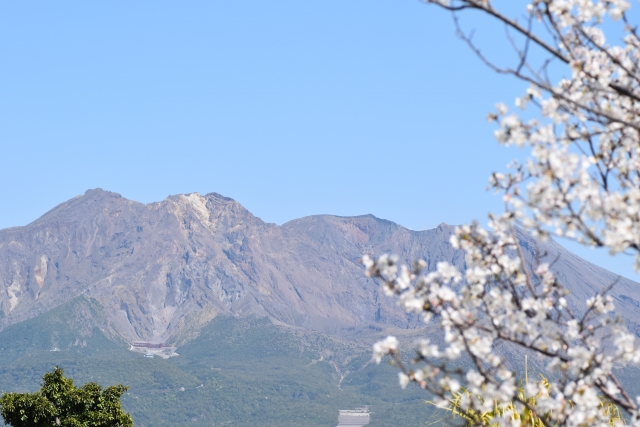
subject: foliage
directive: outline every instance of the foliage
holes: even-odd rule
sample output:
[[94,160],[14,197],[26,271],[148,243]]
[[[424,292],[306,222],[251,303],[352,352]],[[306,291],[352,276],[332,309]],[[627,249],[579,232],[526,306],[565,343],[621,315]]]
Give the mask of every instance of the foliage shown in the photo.
[[[640,37],[628,14],[630,6],[627,0],[534,0],[522,3],[525,20],[510,16],[513,3],[484,0],[422,0],[452,13],[459,35],[487,65],[497,72],[518,78],[529,86],[525,94],[514,102],[520,113],[510,112],[507,106],[499,103],[488,119],[500,123],[495,135],[499,143],[528,150],[527,161],[512,163],[510,173],[493,173],[489,185],[504,197],[505,213],[490,215],[489,231],[476,223],[458,227],[450,243],[466,252],[466,270],[464,274],[445,262],[438,265],[436,271],[425,271],[426,263],[418,261],[411,267],[397,265],[397,257],[385,255],[377,259],[363,258],[367,274],[380,280],[387,294],[396,296],[406,311],[420,314],[425,322],[437,325],[445,335],[444,347],[425,339],[417,345],[416,369],[409,369],[400,359],[397,339],[390,337],[374,345],[374,356],[378,361],[389,354],[400,368],[399,379],[403,387],[412,381],[438,396],[440,404],[449,405],[462,387],[483,399],[471,399],[469,408],[479,412],[492,410],[493,402],[518,402],[538,414],[548,414],[548,418],[539,417],[547,426],[608,426],[610,419],[599,407],[604,397],[631,415],[631,424],[640,425],[639,401],[625,390],[613,367],[640,362],[636,338],[614,314],[614,300],[608,293],[617,283],[606,283],[586,301],[577,301],[552,271],[553,261],[540,252],[533,263],[526,261],[519,243],[518,230],[528,231],[542,239],[557,235],[590,246],[607,248],[612,254],[628,253],[636,255],[636,269],[640,268],[640,50]],[[514,376],[505,357],[493,350],[502,344],[535,354],[554,373],[549,394],[538,398],[534,409],[518,393]],[[517,58],[513,67],[497,64],[486,57],[460,26],[459,13],[481,12],[506,26],[508,40],[514,48]],[[466,372],[456,367],[457,360],[464,355],[471,360],[474,368]],[[520,425],[518,420],[503,420],[503,424]],[[610,43],[619,36],[618,46]]]
[[88,383],[79,388],[75,386],[72,379],[64,377],[64,371],[57,366],[53,371],[44,375],[41,389],[34,393],[4,393],[0,399],[0,412],[5,422],[14,427],[28,427],[53,426],[58,425],[68,427],[119,427],[134,426],[131,417],[121,409],[120,399],[122,395],[128,388],[122,385],[110,386],[103,390],[96,382]]
[[[545,427],[547,421],[551,418],[549,413],[540,413],[535,411],[538,399],[551,393],[551,386],[547,378],[540,374],[541,379],[536,383],[529,383],[528,378],[525,382],[528,386],[528,390],[523,387],[518,387],[516,394],[516,399],[505,402],[494,401],[491,409],[478,410],[468,403],[475,398],[481,402],[480,406],[484,406],[484,397],[475,395],[468,390],[463,388],[453,393],[448,405],[445,409],[450,412],[453,416],[462,418],[467,426],[499,427],[500,420],[507,419],[518,423],[522,426],[537,427]],[[611,427],[625,424],[620,409],[608,399],[601,397],[599,409],[608,420]],[[429,400],[428,403],[435,404]]]

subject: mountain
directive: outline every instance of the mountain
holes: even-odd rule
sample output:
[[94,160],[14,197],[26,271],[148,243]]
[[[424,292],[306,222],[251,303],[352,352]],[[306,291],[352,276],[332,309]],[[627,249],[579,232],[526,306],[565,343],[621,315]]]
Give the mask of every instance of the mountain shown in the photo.
[[[196,193],[172,196],[160,202],[144,204],[128,200],[115,193],[94,189],[57,206],[29,225],[0,230],[0,329],[46,312],[79,296],[91,297],[103,308],[105,315],[99,326],[109,336],[131,342],[137,340],[183,342],[197,335],[201,328],[217,316],[266,316],[281,324],[338,335],[347,330],[373,328],[412,328],[419,325],[415,318],[406,314],[380,293],[378,285],[365,277],[358,259],[364,254],[397,253],[407,262],[422,257],[431,271],[439,261],[449,261],[463,270],[464,254],[450,246],[449,239],[454,227],[443,224],[430,231],[411,231],[392,222],[370,216],[344,217],[321,215],[294,220],[280,226],[262,221],[232,199],[213,193],[202,196]],[[543,244],[522,234],[523,246],[530,259],[536,252],[555,262],[554,270],[566,282],[577,299],[583,301],[590,292],[616,280],[616,276],[577,257],[552,241]],[[624,316],[633,324],[640,323],[640,286],[622,277],[613,294]]]
[[388,299],[380,298],[377,285],[364,277],[358,259],[364,251],[400,250],[411,256],[437,250],[432,259],[449,259],[456,252],[443,245],[450,230],[443,227],[429,232],[415,233],[391,223],[369,216],[352,218],[314,217],[291,222],[281,226],[263,222],[233,200],[214,193],[203,196],[196,194],[172,196],[161,202],[146,205],[127,200],[117,194],[99,190],[92,190],[53,209],[29,225],[0,231],[0,281],[4,286],[0,301],[2,327],[33,317],[80,295],[97,299],[109,315],[106,327],[110,334],[132,341],[138,339],[163,341],[196,331],[217,315],[267,316],[284,324],[333,333],[342,328],[380,323],[405,327],[413,322]]
[[[464,254],[448,243],[454,227],[444,224],[428,231],[413,231],[370,215],[347,217],[319,215],[294,220],[280,226],[263,222],[235,201],[215,193],[176,195],[157,203],[143,204],[125,199],[118,194],[95,189],[59,205],[29,225],[0,230],[0,391],[35,391],[43,374],[58,364],[80,384],[94,380],[105,386],[121,382],[132,387],[122,400],[138,427],[179,425],[288,426],[335,426],[338,410],[370,405],[373,412],[371,426],[420,426],[440,418],[424,400],[429,397],[417,387],[399,390],[395,368],[371,364],[370,343],[388,332],[409,339],[430,332],[379,292],[379,285],[364,277],[359,258],[364,254],[396,253],[406,262],[424,258],[430,271],[443,260],[465,269]],[[571,304],[578,308],[590,294],[617,280],[613,293],[619,313],[636,333],[640,333],[640,286],[581,259],[551,240],[542,243],[521,232],[519,238],[530,264],[536,258],[553,264],[553,269],[572,292]],[[171,342],[177,346],[178,357],[149,359],[128,350],[131,341]],[[623,377],[634,385],[639,373],[631,370]],[[535,360],[530,360],[530,369],[538,369]]]

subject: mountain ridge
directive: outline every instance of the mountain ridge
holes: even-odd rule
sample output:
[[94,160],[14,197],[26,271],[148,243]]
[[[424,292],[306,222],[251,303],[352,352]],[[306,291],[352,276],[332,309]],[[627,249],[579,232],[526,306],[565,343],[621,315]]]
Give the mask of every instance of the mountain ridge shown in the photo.
[[[416,316],[407,315],[390,299],[383,296],[375,282],[365,277],[358,260],[364,254],[396,253],[404,263],[420,258],[426,261],[428,270],[434,270],[438,262],[447,261],[464,270],[464,253],[448,244],[454,227],[443,223],[431,230],[415,231],[369,214],[350,217],[327,215],[315,215],[292,220],[280,225],[264,222],[233,199],[216,193],[172,195],[161,201],[145,204],[129,200],[116,193],[95,189],[60,204],[26,226],[0,230],[0,329],[38,315],[81,295],[97,300],[106,312],[105,328],[112,334],[130,342],[137,340],[166,341],[196,336],[199,329],[218,316],[265,316],[283,324],[339,335],[347,330],[363,330],[370,327],[411,329],[421,326]],[[616,276],[575,256],[551,240],[543,243],[523,234],[519,236],[530,259],[538,252],[556,259],[557,274],[568,283],[578,300]],[[640,333],[640,293],[638,284],[622,278],[615,296],[623,314]]]

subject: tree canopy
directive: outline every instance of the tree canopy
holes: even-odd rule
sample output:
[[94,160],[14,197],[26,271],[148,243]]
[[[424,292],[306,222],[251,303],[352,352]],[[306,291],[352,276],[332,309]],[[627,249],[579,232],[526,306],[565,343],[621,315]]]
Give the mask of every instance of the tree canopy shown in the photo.
[[41,389],[33,393],[4,393],[0,398],[0,413],[6,423],[14,427],[49,427],[57,425],[67,427],[133,427],[133,422],[131,416],[123,411],[120,400],[121,396],[129,388],[121,384],[103,389],[99,384],[92,382],[79,387],[75,386],[73,380],[65,377],[63,369],[57,367],[44,375]]

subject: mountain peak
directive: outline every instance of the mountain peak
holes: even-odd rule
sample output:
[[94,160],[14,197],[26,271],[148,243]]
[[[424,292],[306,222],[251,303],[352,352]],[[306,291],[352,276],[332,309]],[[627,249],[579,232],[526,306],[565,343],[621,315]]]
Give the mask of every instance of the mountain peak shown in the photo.
[[205,197],[209,198],[213,198],[218,199],[229,202],[236,202],[236,200],[232,198],[224,196],[216,192],[206,193]]
[[117,193],[104,190],[100,188],[86,190],[84,194],[76,196],[56,206],[30,224],[37,224],[54,220],[59,217],[63,217],[68,220],[76,219],[80,216],[89,214],[88,211],[93,211],[99,206],[103,206],[107,204],[132,203],[138,203],[129,201]]
[[442,222],[436,227],[436,231],[441,232],[446,232],[448,233],[453,232],[454,227],[449,225],[444,222]]
[[[48,310],[81,295],[93,298],[103,306],[112,332],[128,340],[163,340],[191,334],[218,315],[267,316],[284,324],[328,332],[370,326],[412,328],[420,324],[417,317],[409,317],[390,299],[379,298],[379,286],[365,277],[359,259],[365,254],[374,256],[395,252],[405,264],[423,258],[429,271],[436,269],[439,262],[449,262],[464,271],[464,253],[448,243],[453,227],[442,222],[435,230],[412,231],[390,221],[367,215],[351,217],[327,215],[317,215],[290,221],[280,226],[264,223],[233,199],[216,193],[172,195],[160,202],[145,204],[131,201],[118,194],[100,189],[92,189],[56,207],[29,226],[0,231],[0,329]],[[554,266],[574,293],[581,298],[602,283],[611,281],[611,275],[549,243],[539,243],[529,236],[521,239],[524,251],[530,254],[551,254],[542,262],[558,258]],[[632,301],[640,301],[640,291],[630,281],[620,280],[621,315],[640,320]]]
[[103,188],[97,188],[93,189],[89,189],[85,191],[84,196],[87,197],[100,197],[98,198],[107,197],[111,197],[120,198],[122,197],[119,193],[113,192],[106,190],[101,189]]

